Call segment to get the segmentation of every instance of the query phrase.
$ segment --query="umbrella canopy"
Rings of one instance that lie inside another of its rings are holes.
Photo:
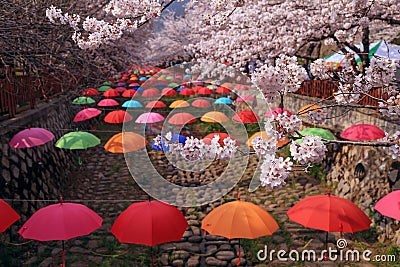
[[[151,89],[147,89],[143,91],[142,96],[145,97],[155,97],[159,95],[160,94],[159,90],[154,88],[149,88]]]
[[[55,137],[51,132],[43,128],[29,128],[19,132],[15,135],[13,137],[9,142],[9,146],[13,148],[30,148],[36,146],[42,145],[53,140]]]
[[[168,84],[168,87],[173,88],[175,88],[179,86],[180,85],[174,82],[172,82]]]
[[[400,220],[400,190],[398,190],[390,193],[385,196],[377,202],[374,208],[383,215],[398,220]]]
[[[120,86],[120,87],[115,88],[114,90],[118,92],[118,93],[122,93],[127,90],[125,87]]]
[[[82,105],[86,105],[95,103],[96,102],[93,98],[85,96],[81,96],[77,98],[75,98],[72,102],[72,104]]]
[[[233,104],[233,102],[230,98],[224,97],[220,97],[222,98],[218,98],[214,103],[215,104],[224,104],[229,105]]]
[[[103,99],[98,102],[97,106],[105,107],[114,106],[119,106],[119,104],[116,100],[112,99]]]
[[[309,105],[306,105],[300,108],[297,112],[297,114],[303,116],[303,117],[307,116],[307,112],[321,112],[321,107],[317,105],[311,104],[307,104]]]
[[[130,87],[140,87],[140,84],[135,82],[131,83],[127,86]]]
[[[122,93],[122,97],[126,98],[130,98],[135,96],[139,96],[140,94],[135,90],[127,90]]]
[[[247,238],[252,239],[273,234],[279,227],[277,223],[269,213],[260,207],[252,203],[238,200],[238,201],[229,202],[214,209],[202,220],[201,228],[203,229],[212,235],[222,236],[230,239],[235,238]]]
[[[256,98],[250,95],[242,95],[240,96],[236,99],[236,102],[253,102],[255,99]]]
[[[5,200],[0,199],[0,233],[3,232],[16,221],[19,219],[20,219],[20,215],[18,215],[16,211],[4,201]]]
[[[385,137],[385,132],[377,126],[369,124],[356,124],[344,130],[340,135],[340,137],[344,139],[357,141],[358,140],[366,141],[369,140],[376,140]]]
[[[186,137],[178,134],[172,134],[171,140],[167,143],[171,144],[177,142],[184,144],[185,144],[186,140]],[[162,138],[161,141],[161,147],[156,145],[153,141],[152,146],[152,148],[156,150],[163,151],[169,151],[169,148],[166,146],[164,138]]]
[[[115,89],[107,89],[103,94],[104,97],[116,97],[120,96],[119,92]]]
[[[121,243],[142,244],[150,246],[173,241],[180,241],[188,225],[187,221],[181,212],[175,207],[159,201],[148,201],[146,202],[140,202],[131,204],[126,210],[121,213],[115,221],[110,231]]]
[[[77,113],[73,120],[73,122],[79,122],[87,120],[95,117],[101,114],[101,110],[94,108],[87,108],[82,110]]]
[[[203,138],[204,143],[208,144],[209,145],[211,144],[211,140],[216,136],[220,136],[219,137],[218,143],[223,146],[224,144],[224,139],[228,137],[232,139],[233,140],[235,140],[233,137],[226,133],[222,133],[221,132],[217,133],[213,133],[209,134],[204,137]],[[239,142],[236,140],[236,146],[239,146]]]
[[[50,205],[40,209],[31,216],[20,229],[18,233],[25,238],[42,241],[61,240],[67,240],[76,237],[86,235],[101,227],[102,222],[102,218],[92,210],[83,205],[75,203],[61,203]]]
[[[260,131],[255,133],[250,137],[246,143],[247,145],[252,147],[253,146],[252,142],[255,138],[260,137],[261,137],[262,140],[268,140],[270,138],[267,134],[266,131]],[[286,136],[285,139],[281,140],[278,140],[277,144],[275,145],[278,147],[282,146],[288,143],[289,141],[289,140]]]
[[[189,88],[186,88],[182,90],[178,93],[181,95],[186,96],[194,95],[195,93],[195,91],[194,90]]]
[[[133,118],[130,114],[125,111],[121,110],[116,110],[110,112],[105,116],[104,121],[111,124],[117,124],[127,122],[132,120]]]
[[[279,108],[275,108],[268,111],[264,114],[264,116],[277,118],[279,114],[283,114],[283,112],[287,112],[285,113],[289,116],[293,115],[292,114],[289,110],[280,108],[278,107]]]
[[[234,88],[234,89],[239,91],[240,90],[245,91],[249,90],[249,87],[245,85],[241,84],[237,84]]]
[[[236,123],[254,123],[258,122],[259,118],[258,117],[253,111],[249,110],[244,110],[237,113],[232,117],[232,121]]]
[[[151,108],[149,109],[158,108],[165,108],[166,106],[166,104],[164,102],[160,101],[153,101],[149,102],[146,106],[146,108]]]
[[[365,215],[363,211],[354,204],[351,201],[328,194],[329,195],[319,195],[307,197],[300,201],[287,212],[289,219],[306,227],[321,230],[328,232],[347,232],[352,233],[368,229],[371,223],[370,219]]]
[[[207,100],[203,99],[197,99],[190,104],[193,106],[199,108],[210,108],[211,106],[211,105]]]
[[[177,100],[173,102],[172,102],[169,107],[172,108],[180,108],[189,107],[190,105],[187,101],[183,100]]]
[[[167,88],[162,89],[162,91],[161,95],[164,96],[172,96],[177,94],[177,93],[174,89],[170,88],[167,87]]]
[[[112,153],[128,153],[130,152],[139,150],[145,147],[147,142],[145,138],[142,136],[138,134],[131,132],[123,132],[115,135],[110,138],[104,146],[105,150]]]
[[[226,115],[221,112],[215,111],[210,111],[212,112],[208,112],[201,117],[201,121],[206,122],[217,123],[221,123],[229,121],[229,119]]]
[[[191,114],[186,112],[182,112],[180,113],[176,113],[169,118],[168,122],[169,124],[178,125],[183,125],[192,123],[196,121],[196,118]]]
[[[98,89],[99,92],[105,92],[106,90],[111,88],[111,86],[109,85],[102,85],[104,86],[100,86]]]
[[[129,101],[125,101],[122,106],[122,107],[127,108],[140,108],[144,106],[138,101],[134,100],[127,100]]]
[[[213,94],[213,91],[210,89],[206,87],[202,87],[198,89],[197,93],[200,95],[208,95]]]
[[[90,147],[93,147],[99,144],[100,144],[100,139],[98,138],[94,135],[90,133],[81,131],[77,131],[75,132],[70,132],[64,135],[57,141],[55,146],[59,148],[69,149],[73,150],[74,149],[86,149]]]
[[[320,128],[306,128],[300,132],[303,136],[306,135],[318,136],[325,139],[330,140],[334,140],[336,139],[334,135],[328,130]]]
[[[222,94],[229,93],[232,91],[228,88],[221,86],[216,89],[216,93]]]
[[[92,96],[96,95],[99,95],[100,93],[97,89],[93,88],[89,88],[82,91],[82,93],[83,96],[87,96],[94,95]]]
[[[142,114],[137,118],[135,122],[138,123],[144,124],[155,123],[160,122],[164,120],[164,118],[161,114],[154,112],[148,112]]]

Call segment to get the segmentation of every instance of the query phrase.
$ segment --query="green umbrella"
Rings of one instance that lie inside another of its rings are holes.
[[[82,97],[75,98],[72,103],[72,104],[85,105],[91,104],[96,102],[93,98],[84,96],[80,96]]]
[[[109,86],[113,85],[113,82],[109,81],[106,81],[102,84],[105,86]],[[116,75],[120,77],[116,78],[117,79],[121,78],[121,76],[120,75]]]
[[[172,82],[168,84],[168,87],[173,88],[177,87],[180,85],[174,82]]]
[[[99,93],[100,92],[105,92],[106,90],[111,88],[112,87],[108,85],[104,85],[98,88]]]
[[[170,81],[174,80],[174,77],[172,76],[165,76],[165,79]]]
[[[70,149],[72,150],[77,149],[85,149],[96,146],[96,145],[100,144],[100,139],[98,138],[94,135],[90,133],[81,131],[78,131],[74,132],[70,132],[64,135],[57,141],[55,146],[59,148]]]
[[[307,135],[318,136],[325,139],[330,140],[334,140],[336,139],[334,135],[329,131],[325,129],[319,128],[306,128],[300,132],[303,136]],[[301,142],[304,140],[300,139],[297,139],[296,142]]]

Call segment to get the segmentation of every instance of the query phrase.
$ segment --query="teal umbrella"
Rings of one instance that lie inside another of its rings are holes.
[[[81,131],[78,131],[74,132],[70,132],[64,135],[57,141],[55,146],[59,148],[61,148],[73,150],[78,149],[85,149],[96,146],[96,145],[100,144],[100,139],[98,138],[94,135],[90,133]]]
[[[75,98],[72,103],[73,104],[81,105],[85,105],[92,104],[96,102],[93,98],[84,96],[80,96],[82,97]]]
[[[122,107],[129,108],[139,108],[144,106],[139,102],[135,100],[129,100],[125,102],[124,102],[122,106]]]
[[[320,128],[306,128],[300,132],[303,136],[307,135],[318,136],[325,139],[330,140],[334,140],[336,139],[334,135],[328,130]],[[300,139],[297,139],[296,142],[301,142],[304,140]]]
[[[218,98],[214,103],[215,104],[224,104],[229,105],[233,104],[233,101],[231,99],[224,97],[220,97],[222,98]]]

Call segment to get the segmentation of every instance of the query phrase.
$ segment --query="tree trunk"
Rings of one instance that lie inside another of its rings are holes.
[[[362,72],[365,72],[365,69],[370,66],[369,51],[369,44],[370,46],[369,33],[370,35],[369,27],[365,27],[364,29],[363,27],[362,37],[363,51],[364,52],[359,55],[362,61]]]

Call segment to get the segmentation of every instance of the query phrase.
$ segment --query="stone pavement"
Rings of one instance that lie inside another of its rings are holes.
[[[252,158],[242,182],[223,199],[201,207],[185,208],[181,209],[187,219],[189,226],[183,236],[182,241],[164,244],[152,248],[140,245],[120,244],[109,231],[116,217],[135,200],[147,200],[148,196],[137,186],[126,165],[123,155],[107,153],[101,146],[88,150],[82,167],[71,175],[71,184],[64,189],[64,200],[81,200],[80,203],[86,205],[98,213],[104,220],[102,228],[87,236],[81,237],[66,241],[66,258],[67,266],[81,267],[94,266],[235,266],[238,259],[239,249],[241,258],[240,266],[339,266],[341,262],[284,262],[276,260],[276,253],[272,260],[268,259],[261,261],[256,256],[258,251],[264,249],[264,245],[268,245],[268,251],[282,249],[286,251],[293,249],[300,251],[307,249],[314,249],[318,252],[325,248],[325,232],[305,228],[288,220],[285,212],[301,199],[308,195],[318,194],[325,190],[312,179],[304,177],[293,178],[294,182],[282,189],[273,191],[261,188],[252,193],[247,192],[247,184],[256,164],[256,159]],[[279,230],[270,237],[262,237],[255,240],[240,240],[240,246],[238,239],[230,240],[218,236],[204,235],[200,228],[202,218],[215,207],[230,199],[236,199],[239,189],[242,201],[250,201],[268,210],[276,219],[280,226]],[[24,266],[58,266],[61,262],[61,242],[35,242],[37,250],[29,257],[25,256]],[[205,181],[220,171],[210,170],[205,174],[189,179],[180,179],[180,181],[187,182],[199,183],[198,179]],[[189,175],[175,170],[173,174],[170,168],[169,178],[187,176]],[[337,235],[329,234],[328,242],[330,247],[335,247]],[[160,162],[161,152],[153,152],[153,156]],[[359,244],[352,242],[347,238],[349,247]],[[358,266],[370,266],[364,262]],[[353,240],[354,236],[348,236]]]

